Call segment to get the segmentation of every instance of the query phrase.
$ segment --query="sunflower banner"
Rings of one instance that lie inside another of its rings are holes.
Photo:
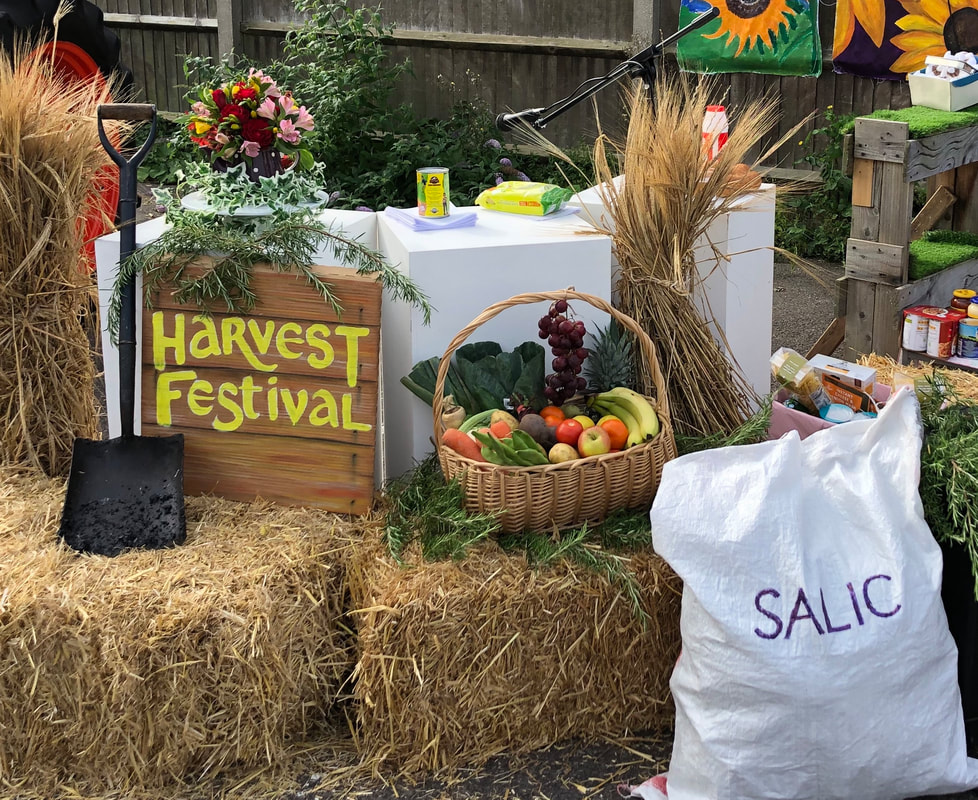
[[[712,7],[717,7],[720,13],[717,19],[678,40],[677,56],[682,70],[706,73],[729,73],[733,72],[809,76],[821,74],[822,63],[817,21],[817,2],[800,0],[681,0],[679,21],[680,29]]]
[[[928,55],[942,56],[947,52],[978,52],[978,0],[838,0],[833,41],[833,66],[835,71],[879,79],[903,80],[907,73],[923,68]]]

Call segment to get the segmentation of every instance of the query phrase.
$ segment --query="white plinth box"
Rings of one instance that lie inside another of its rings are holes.
[[[480,209],[475,227],[417,232],[379,215],[378,246],[388,259],[414,280],[428,296],[435,309],[430,326],[423,326],[421,312],[385,297],[382,315],[383,427],[384,475],[397,477],[434,449],[432,410],[399,382],[415,363],[433,356],[441,357],[456,334],[492,304],[526,292],[555,291],[572,286],[579,291],[611,301],[611,238],[581,231],[589,227],[576,217],[534,219]],[[548,306],[537,303],[509,308],[474,331],[467,341],[496,341],[505,351],[537,337],[537,322]],[[607,323],[607,315],[591,307],[575,304],[575,310],[591,331]]]
[[[759,191],[742,199],[734,210],[718,218],[698,245],[695,252],[700,283],[694,292],[694,299],[709,324],[716,340],[731,362],[739,367],[747,383],[760,397],[770,393],[770,368],[773,304],[773,263],[775,188],[772,184],[764,184]],[[610,230],[613,225],[596,186],[573,197],[571,202],[582,207],[581,217]]]

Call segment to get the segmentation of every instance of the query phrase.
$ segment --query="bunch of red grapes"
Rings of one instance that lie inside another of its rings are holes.
[[[565,300],[556,300],[551,304],[548,314],[539,320],[538,338],[547,340],[555,357],[552,362],[553,373],[546,377],[545,397],[552,403],[558,406],[586,387],[586,381],[581,375],[583,361],[588,357],[588,350],[582,346],[586,330],[583,321],[571,319],[566,315],[573,313]]]

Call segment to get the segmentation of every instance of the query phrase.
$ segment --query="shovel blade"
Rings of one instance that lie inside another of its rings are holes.
[[[82,552],[114,556],[129,548],[161,548],[182,544],[186,537],[183,479],[184,438],[182,433],[164,437],[125,436],[105,441],[78,439],[74,442],[71,466],[59,534],[70,547]]]

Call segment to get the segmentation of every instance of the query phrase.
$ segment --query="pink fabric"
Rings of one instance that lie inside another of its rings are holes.
[[[790,395],[787,391],[782,389],[776,395],[772,408],[772,412],[768,435],[769,440],[778,439],[790,431],[798,431],[801,440],[818,431],[831,427],[833,424],[812,415],[785,407],[782,402]],[[874,388],[874,398],[880,405],[884,404],[889,397],[891,390],[889,386],[877,383]]]

